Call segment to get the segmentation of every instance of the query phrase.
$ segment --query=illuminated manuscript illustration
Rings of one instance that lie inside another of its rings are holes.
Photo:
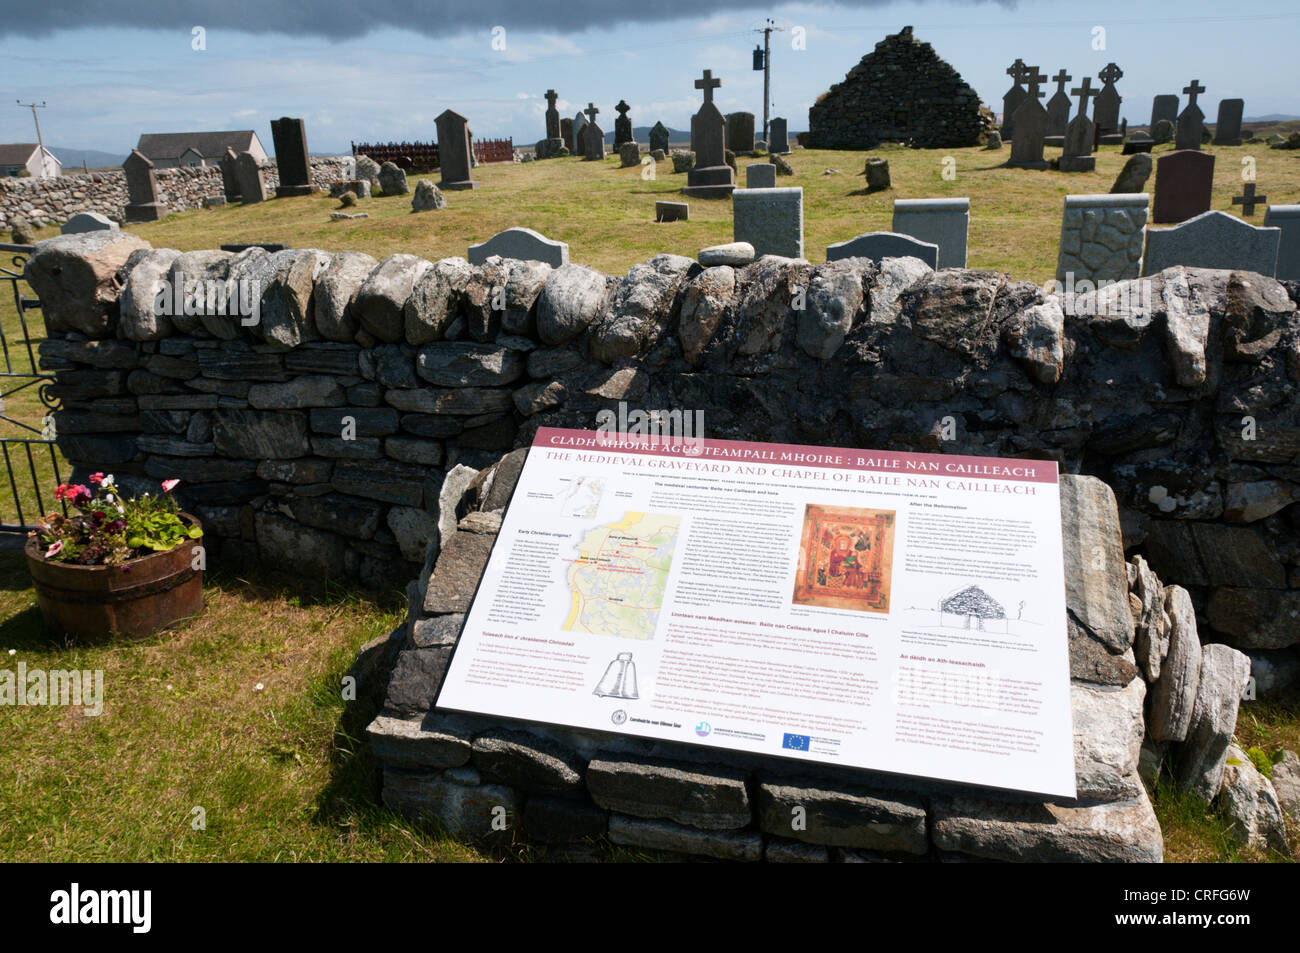
[[[885,613],[889,611],[895,511],[825,506],[808,504],[806,508],[793,601],[797,604]]]

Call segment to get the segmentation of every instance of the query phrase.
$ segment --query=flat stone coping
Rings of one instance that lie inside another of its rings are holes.
[[[1065,207],[1148,207],[1150,198],[1149,193],[1119,193],[1115,194],[1089,194],[1067,195],[1065,199]]]
[[[733,193],[733,200],[738,201],[744,199],[753,200],[781,195],[797,195],[802,196],[803,190],[801,186],[785,187],[738,189]]]
[[[1300,204],[1294,205],[1269,205],[1266,213],[1268,220],[1300,218]]]
[[[970,200],[967,196],[962,198],[905,199],[894,200],[894,212],[902,211],[911,212],[969,211]]]

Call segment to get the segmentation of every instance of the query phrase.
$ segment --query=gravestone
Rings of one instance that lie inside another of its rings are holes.
[[[1039,99],[1045,95],[1038,86],[1047,79],[1036,67],[1030,67],[1024,77],[1029,86],[1024,98],[1013,117],[1014,130],[1011,152],[1007,165],[1014,168],[1047,169],[1047,164],[1043,157],[1047,118],[1047,113]]]
[[[1183,222],[1210,209],[1215,158],[1212,154],[1191,150],[1179,150],[1160,156],[1156,161],[1155,192],[1151,219],[1153,223],[1160,224]]]
[[[615,122],[614,132],[615,138],[613,143],[615,151],[620,150],[622,145],[634,141],[633,128],[632,123],[627,114],[630,110],[630,106],[622,99],[614,108],[619,115]]]
[[[769,144],[768,149],[771,154],[786,154],[790,152],[788,141],[788,129],[786,117],[775,117],[769,121]]]
[[[557,95],[555,90],[551,89],[546,91],[545,96],[548,105],[545,114],[545,138],[550,139],[560,138],[560,118],[556,107]]]
[[[79,212],[68,219],[60,228],[60,234],[76,234],[97,231],[120,231],[120,225],[102,214],[95,212]]]
[[[392,196],[408,194],[410,190],[405,170],[398,166],[393,161],[385,161],[381,166],[377,179],[384,196]]]
[[[1256,204],[1266,204],[1268,200],[1268,195],[1256,195],[1256,184],[1253,180],[1244,184],[1243,195],[1232,197],[1232,205],[1242,205],[1242,215],[1248,217],[1254,215]]]
[[[602,161],[605,157],[605,133],[597,123],[595,118],[600,110],[591,102],[585,111],[588,120],[583,129],[584,155],[585,161]]]
[[[684,221],[689,219],[689,204],[684,202],[660,201],[655,202],[656,222]]]
[[[826,261],[830,262],[850,258],[868,258],[878,263],[885,258],[912,257],[920,259],[932,268],[938,268],[938,244],[922,241],[910,236],[891,232],[873,232],[857,236],[849,240],[827,246]]]
[[[1207,211],[1171,228],[1147,230],[1143,275],[1152,275],[1172,266],[1253,271],[1271,278],[1276,273],[1282,229],[1274,227],[1255,227],[1221,211]]]
[[[691,119],[692,152],[696,158],[688,173],[688,184],[682,191],[687,195],[705,198],[725,198],[735,190],[734,169],[726,162],[726,120],[713,101],[713,90],[721,87],[720,79],[713,77],[712,71],[705,69],[701,79],[695,81],[695,88],[703,90],[704,101],[699,111]]]
[[[746,167],[746,188],[776,188],[776,166],[770,163],[753,163]]]
[[[1050,137],[1064,136],[1070,118],[1072,103],[1070,95],[1066,93],[1065,87],[1073,78],[1062,69],[1051,79],[1057,83],[1058,88],[1046,105],[1048,116],[1046,131],[1049,146],[1051,142]]]
[[[790,258],[803,258],[803,192],[801,187],[747,189],[733,191],[733,237],[735,242],[747,242],[753,246],[756,256],[775,255]]]
[[[1152,138],[1155,144],[1164,144],[1172,141],[1176,133],[1176,127],[1174,122],[1166,118],[1162,118],[1155,123],[1151,133]]]
[[[130,222],[141,222],[156,221],[168,215],[168,209],[159,203],[159,193],[153,163],[138,150],[134,148],[123,164],[128,194],[128,203],[125,207],[125,221]]]
[[[1013,78],[1013,86],[1004,94],[1002,115],[1003,119],[1000,133],[1003,140],[1013,140],[1013,117],[1015,112],[1025,100],[1027,93],[1025,89],[1021,84],[1030,68],[1025,65],[1022,59],[1018,58],[1005,72]]]
[[[666,126],[660,121],[650,130],[649,137],[649,147],[651,152],[658,150],[667,153],[669,149],[670,132]]]
[[[1083,280],[1097,282],[1103,280],[1117,281],[1139,277],[1140,272],[1145,228],[1148,218],[1149,195],[1139,194],[1066,195],[1065,199],[1056,278],[1064,283],[1071,274],[1075,283]]]
[[[496,234],[484,242],[469,246],[467,253],[467,259],[471,265],[481,265],[494,255],[506,259],[540,261],[557,268],[569,263],[569,247],[566,243],[550,239],[531,229],[520,227],[512,227]]]
[[[1091,89],[1091,77],[1085,76],[1082,86],[1072,90],[1073,95],[1079,96],[1078,112],[1067,126],[1062,156],[1059,164],[1060,172],[1090,172],[1095,169],[1096,159],[1092,154],[1095,134],[1095,123],[1088,118],[1088,102],[1091,97],[1099,95],[1097,91]]]
[[[1171,123],[1176,123],[1178,114],[1179,96],[1170,94],[1163,94],[1154,96],[1149,127],[1149,131],[1154,138],[1156,124],[1163,119],[1167,120]]]
[[[1122,98],[1114,85],[1124,74],[1115,62],[1111,62],[1097,76],[1103,81],[1103,87],[1097,94],[1093,110],[1093,121],[1102,144],[1122,144],[1123,138],[1120,123],[1120,109]]]
[[[236,163],[236,172],[239,184],[239,190],[242,204],[255,204],[266,200],[267,196],[266,188],[261,173],[260,161],[253,155],[247,151],[239,153]]]
[[[471,164],[472,148],[467,118],[448,108],[435,119],[437,130],[441,179],[438,185],[441,190],[464,190],[477,188],[477,183],[471,179]]]
[[[1275,277],[1284,280],[1300,281],[1300,205],[1274,205],[1268,207],[1264,221],[1265,227],[1278,227],[1281,233],[1276,273]]]
[[[228,146],[219,161],[219,166],[221,174],[224,194],[228,204],[240,199],[239,182],[236,170],[237,156],[232,148]]]
[[[727,139],[726,147],[736,154],[749,154],[753,152],[755,139],[755,118],[753,113],[745,112],[737,112],[726,115]]]
[[[1189,86],[1182,91],[1189,96],[1188,105],[1178,117],[1175,144],[1176,150],[1201,150],[1202,138],[1204,126],[1204,114],[1197,104],[1197,96],[1205,91],[1205,87],[1199,85],[1199,80],[1194,79]]]
[[[561,133],[561,138],[570,155],[576,154],[576,145],[574,133],[574,121],[566,117],[560,121]]]
[[[895,200],[891,231],[938,245],[938,268],[962,268],[966,267],[970,199],[966,197],[955,198]]]
[[[1122,150],[1122,154],[1127,156],[1142,153],[1150,153],[1155,143],[1150,137],[1135,138],[1126,139]]]
[[[585,156],[585,138],[583,135],[583,130],[587,123],[587,118],[580,110],[572,120],[572,124],[574,144],[571,151],[574,155],[581,156]]]
[[[1134,155],[1128,159],[1109,192],[1113,194],[1133,194],[1142,192],[1152,171],[1154,163],[1150,155],[1144,153]]]
[[[1237,98],[1221,100],[1218,108],[1213,145],[1238,146],[1242,144],[1242,123],[1244,104],[1244,100]]]
[[[275,193],[277,197],[294,197],[310,195],[313,191],[308,150],[305,134],[305,124],[302,119],[284,117],[271,121],[272,134],[279,180]]]

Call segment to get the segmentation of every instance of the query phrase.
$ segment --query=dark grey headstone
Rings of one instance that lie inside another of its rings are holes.
[[[471,177],[471,145],[467,118],[448,108],[436,118],[441,176],[439,187],[444,190],[461,190],[477,188]]]
[[[619,149],[623,144],[634,141],[632,123],[627,114],[631,108],[625,101],[621,100],[615,108],[619,115],[615,122],[614,131],[615,137],[613,145],[615,150]]]
[[[303,119],[283,117],[271,121],[272,134],[277,164],[279,183],[276,189],[276,197],[309,196],[313,191],[308,150],[305,134],[305,125]]]
[[[548,105],[545,115],[546,138],[553,139],[561,137],[560,119],[556,105],[557,95],[554,90],[548,90],[545,95]]]
[[[219,161],[224,195],[228,203],[238,201],[240,197],[237,169],[237,156],[231,147],[227,147],[224,154]]]
[[[235,168],[242,204],[254,204],[265,200],[267,196],[265,186],[261,174],[260,164],[256,157],[248,152],[241,152],[237,158]]]
[[[1244,100],[1237,98],[1222,100],[1219,104],[1213,144],[1218,145],[1242,145],[1242,121],[1244,105]]]
[[[670,132],[666,126],[660,121],[650,130],[649,137],[649,145],[650,151],[660,150],[667,153],[669,149]]]
[[[1194,80],[1183,91],[1189,95],[1188,105],[1177,118],[1175,144],[1176,150],[1200,150],[1202,146],[1202,138],[1204,127],[1204,114],[1197,104],[1197,98],[1206,88],[1199,85],[1199,80]]]
[[[156,221],[169,214],[167,208],[159,203],[159,194],[153,163],[138,150],[134,148],[123,164],[128,194],[128,203],[125,208],[125,219],[129,222],[139,222]]]
[[[1155,126],[1161,119],[1165,119],[1172,123],[1176,123],[1178,114],[1179,96],[1170,94],[1164,94],[1154,96],[1149,129],[1154,136]]]
[[[1102,135],[1115,134],[1120,131],[1120,108],[1122,100],[1114,84],[1123,76],[1123,71],[1112,61],[1097,75],[1104,83],[1097,96],[1093,111],[1093,122]]]
[[[745,112],[735,112],[726,115],[726,148],[736,153],[751,153],[754,147],[755,135],[755,118],[753,113]]]
[[[773,154],[785,154],[790,152],[788,141],[788,129],[786,117],[775,117],[769,121],[769,152]]]

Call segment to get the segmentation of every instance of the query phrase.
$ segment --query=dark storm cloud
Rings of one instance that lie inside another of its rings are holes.
[[[305,3],[300,0],[226,0],[199,2],[180,0],[148,0],[144,3],[118,0],[73,0],[57,3],[21,3],[0,18],[0,36],[46,36],[59,31],[82,28],[121,27],[188,31],[194,26],[250,32],[316,36],[341,41],[384,27],[412,30],[428,36],[443,36],[501,25],[509,29],[573,32],[630,23],[650,23],[695,18],[726,10],[755,10],[753,0],[631,0],[627,3],[596,0],[474,0],[470,2],[418,2],[414,0],[333,0]],[[873,8],[887,5],[891,0],[838,0],[834,5],[844,8]],[[985,3],[1014,7],[1014,0],[966,0],[973,5]]]

